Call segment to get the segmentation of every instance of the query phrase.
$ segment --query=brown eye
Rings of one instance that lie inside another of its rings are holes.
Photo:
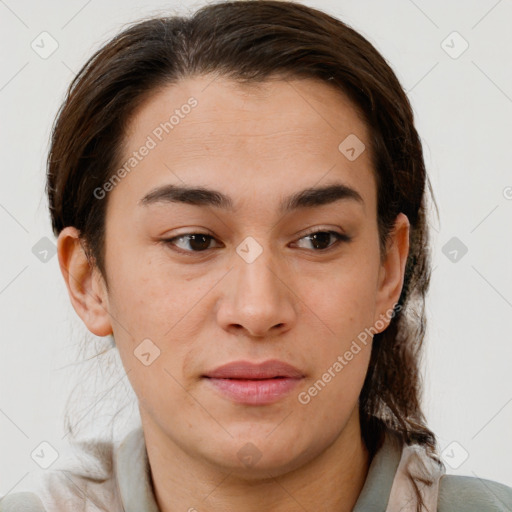
[[[334,231],[317,231],[307,234],[299,240],[309,240],[314,249],[318,251],[323,251],[327,250],[343,241],[348,242],[351,238],[344,234],[339,233]],[[333,237],[335,238],[334,242],[330,243]]]
[[[163,241],[167,243],[167,244],[175,246],[181,251],[194,253],[195,252],[204,252],[210,248],[210,242],[215,239],[210,235],[199,233],[194,233],[192,234],[184,234]],[[184,241],[183,245],[188,246],[184,248],[177,245],[177,242],[181,242]]]

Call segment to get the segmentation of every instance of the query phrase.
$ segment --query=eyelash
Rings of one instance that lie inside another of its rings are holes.
[[[343,242],[348,243],[353,239],[345,234],[330,230],[323,230],[321,229],[312,231],[303,235],[299,240],[309,237],[316,234],[325,233],[335,236],[336,240],[335,242],[325,249],[312,249],[313,252],[321,253],[325,253],[333,249],[338,246]],[[207,237],[214,239],[214,237],[208,234],[199,232],[197,233],[186,233],[167,239],[163,239],[162,242],[167,245],[171,246],[172,250],[182,254],[191,255],[199,255],[210,250],[208,249],[201,251],[186,250],[178,248],[174,245],[174,241],[184,238],[196,235]]]

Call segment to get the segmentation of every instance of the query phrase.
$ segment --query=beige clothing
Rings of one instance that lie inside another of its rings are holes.
[[[93,443],[88,446],[91,452],[91,459],[83,462],[88,471],[81,470],[81,476],[77,476],[66,470],[50,470],[34,493],[18,493],[9,495],[0,500],[0,512],[160,512],[152,488],[150,470],[143,432],[140,427],[132,431],[116,448],[108,443]],[[512,488],[494,482],[468,477],[444,476],[445,469],[426,456],[424,449],[417,445],[407,446],[402,450],[394,439],[387,435],[384,443],[372,460],[366,480],[353,512],[416,512],[416,496],[410,481],[405,475],[406,469],[421,480],[430,480],[432,485],[418,484],[428,512],[463,512],[512,511]]]

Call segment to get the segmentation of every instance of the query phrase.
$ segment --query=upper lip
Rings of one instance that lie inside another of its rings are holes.
[[[265,361],[260,363],[256,363],[248,361],[235,361],[222,365],[203,375],[204,377],[213,378],[250,379],[266,379],[278,377],[297,378],[301,378],[305,376],[299,369],[285,362],[275,359]]]

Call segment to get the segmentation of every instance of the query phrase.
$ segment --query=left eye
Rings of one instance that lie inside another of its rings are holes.
[[[199,233],[191,233],[177,236],[163,241],[167,244],[178,247],[178,252],[185,252],[192,253],[203,252],[210,249],[210,242],[216,239],[210,235]],[[344,234],[339,233],[335,231],[316,231],[303,236],[298,240],[309,240],[316,252],[324,251],[343,241],[347,242],[350,241],[350,237]],[[183,240],[190,248],[180,248],[177,243]],[[334,236],[335,242],[329,243]]]
[[[319,251],[324,251],[329,249],[335,245],[343,241],[347,242],[351,240],[347,235],[339,233],[335,231],[318,231],[307,234],[299,240],[305,239],[310,241],[315,249]],[[328,243],[332,236],[337,240],[331,244]]]

